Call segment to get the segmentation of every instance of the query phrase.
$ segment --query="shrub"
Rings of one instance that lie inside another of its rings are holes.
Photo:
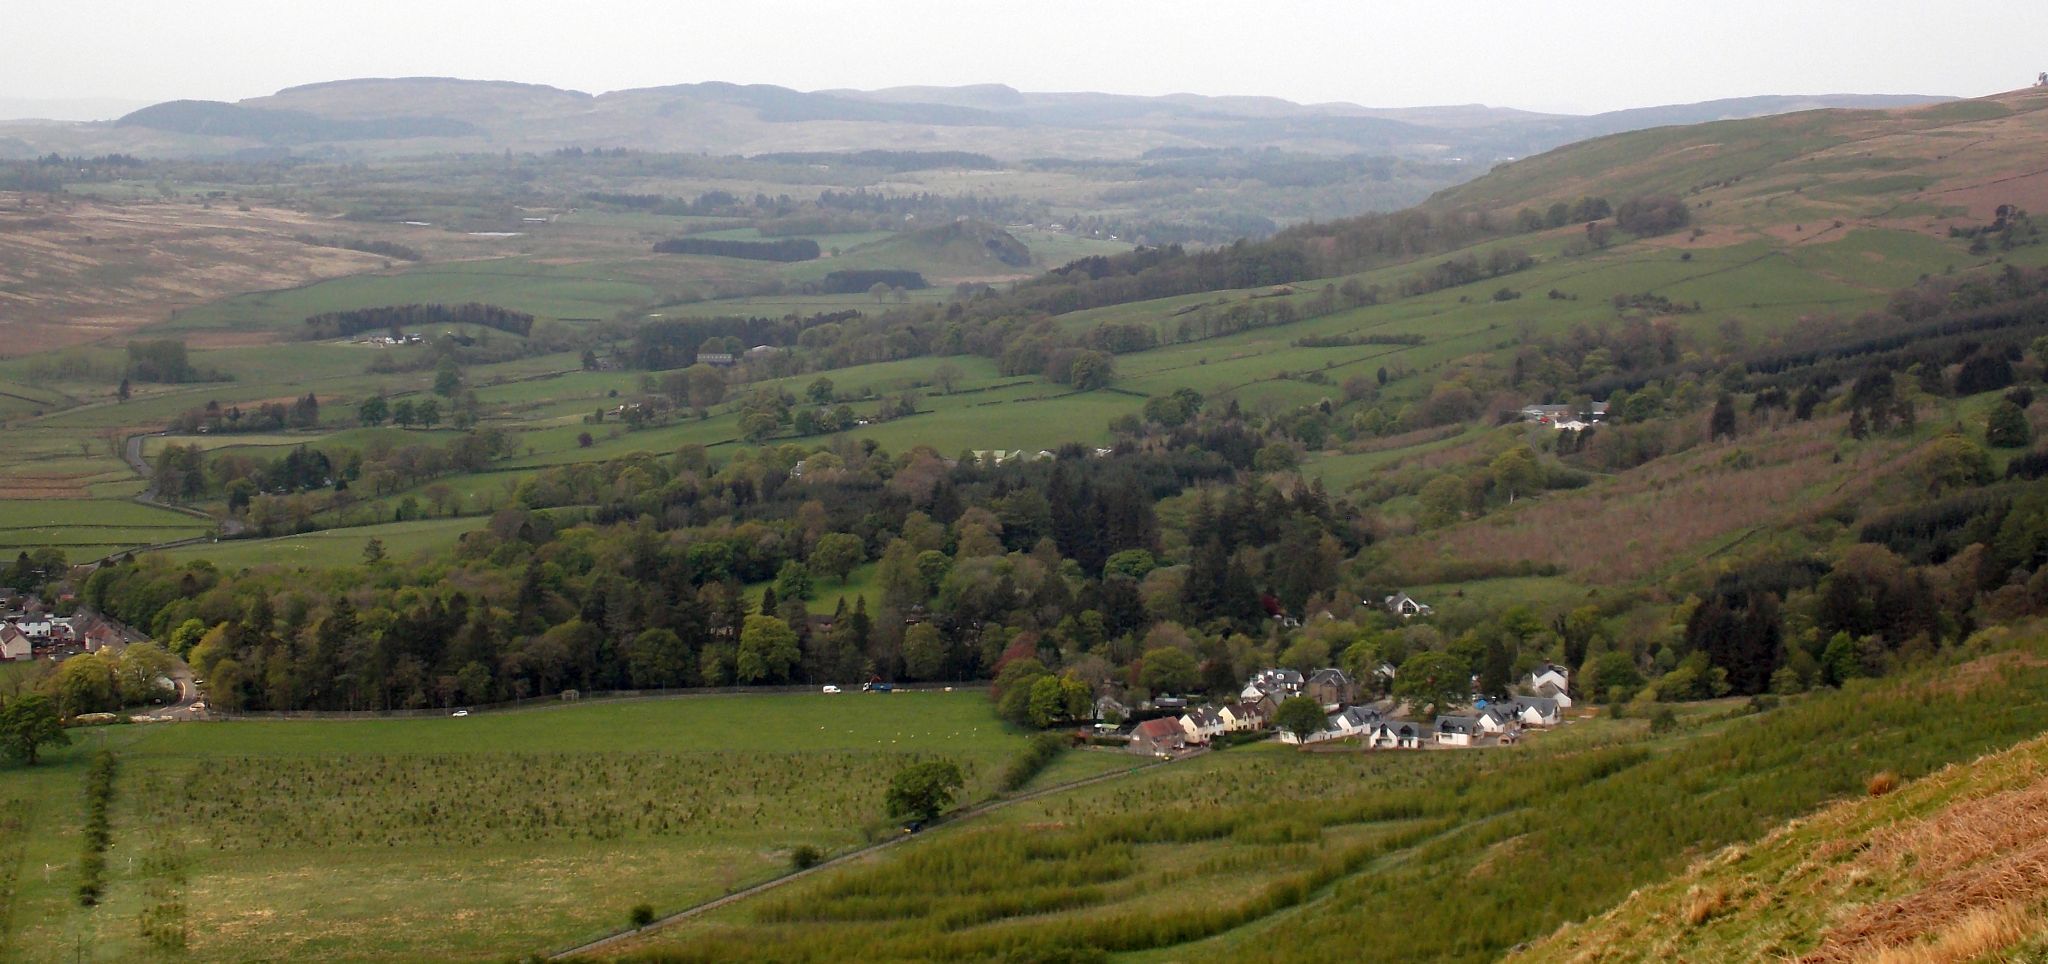
[[[651,904],[643,902],[633,906],[630,912],[630,922],[636,928],[643,928],[651,924],[654,920],[654,910]]]
[[[1874,797],[1888,794],[1897,788],[1900,782],[1899,776],[1894,772],[1887,770],[1873,775],[1866,783],[1866,791],[1868,795]]]
[[[791,863],[793,868],[800,871],[808,869],[817,865],[823,860],[823,855],[819,849],[810,845],[800,845],[791,852]]]
[[[1066,745],[1067,739],[1059,733],[1042,733],[1034,736],[1029,742],[1025,751],[1013,761],[1004,774],[1001,784],[1002,792],[1012,792],[1021,788],[1052,762]]]

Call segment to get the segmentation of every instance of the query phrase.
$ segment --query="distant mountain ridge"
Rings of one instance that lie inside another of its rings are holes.
[[[1320,154],[1373,153],[1484,164],[1538,152],[1588,137],[1663,125],[1758,116],[1802,109],[1895,107],[1950,99],[1915,95],[1832,95],[1748,97],[1575,116],[1474,105],[1376,109],[1351,103],[1301,104],[1274,97],[1177,94],[1146,96],[1082,92],[1026,92],[1004,85],[803,91],[773,85],[702,82],[591,94],[536,84],[437,77],[344,79],[304,85],[237,102],[177,100],[139,109],[111,123],[0,125],[0,132],[34,151],[137,150],[160,155],[207,156],[263,148],[350,155],[606,147],[733,154],[865,150],[966,150],[1012,160],[1036,156],[1124,158],[1159,148],[1274,148]]]

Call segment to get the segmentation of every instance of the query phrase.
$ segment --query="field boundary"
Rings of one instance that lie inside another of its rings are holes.
[[[750,898],[819,872],[855,861],[886,849],[917,839],[914,834],[904,834],[847,852],[802,870],[794,870],[717,898],[704,901],[658,919],[644,926],[616,931],[594,940],[546,955],[547,960],[561,960],[598,951],[627,939],[653,933],[670,925]],[[1171,760],[1158,760],[1017,795],[985,801],[948,814],[939,826],[952,827],[1006,807],[1082,787],[1129,776],[1175,762]],[[1197,753],[1176,759],[1186,759],[1201,754]]]
[[[459,709],[473,713],[530,711],[551,708],[568,708],[587,703],[608,703],[727,696],[819,694],[820,686],[811,684],[673,688],[668,689],[596,691],[569,700],[557,695],[539,696],[488,704],[467,704],[449,707],[389,710],[322,710],[215,712],[208,717],[215,721],[341,721],[445,717]],[[990,681],[961,681],[963,682],[895,685],[892,693],[960,692],[984,692],[990,688]],[[877,695],[850,691],[839,695],[852,699]]]

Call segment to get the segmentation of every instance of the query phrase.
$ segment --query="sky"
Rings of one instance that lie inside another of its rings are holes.
[[[2007,41],[2048,37],[2048,4],[2035,0],[1948,0],[1940,5],[1900,0],[1549,0],[1348,0],[1012,0],[1000,3],[953,0],[304,0],[15,0],[4,18],[13,41],[0,61],[0,99],[151,102],[180,98],[235,100],[305,83],[369,76],[446,76],[539,83],[591,92],[715,80],[814,89],[1002,83],[1024,90],[1269,95],[1304,102],[1341,101],[1388,107],[1472,103],[1574,114],[1760,94],[1905,93],[1974,96],[2025,86],[2048,65],[2048,46]]]

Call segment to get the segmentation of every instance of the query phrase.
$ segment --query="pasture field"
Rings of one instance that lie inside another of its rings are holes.
[[[655,288],[623,269],[612,273],[586,263],[558,264],[519,258],[421,265],[391,272],[356,275],[294,288],[237,296],[177,314],[162,330],[169,332],[210,329],[273,330],[292,338],[306,317],[332,311],[397,304],[487,302],[551,319],[606,318],[620,310],[647,303],[659,297]]]
[[[248,539],[186,546],[166,551],[175,559],[207,559],[225,570],[274,564],[288,568],[333,568],[363,563],[365,545],[373,538],[383,541],[386,558],[402,563],[424,552],[439,552],[453,547],[463,533],[482,527],[484,520],[474,517],[421,520],[323,530],[266,539]]]
[[[1009,808],[987,821],[941,830],[914,846],[799,882],[775,894],[729,906],[643,940],[627,957],[644,961],[830,960],[834,949],[858,945],[870,960],[981,958],[1095,949],[1146,962],[1222,958],[1269,961],[1341,958],[1378,935],[1400,933],[1405,951],[1419,959],[1485,962],[1568,921],[1595,914],[1709,849],[1751,838],[1830,799],[1861,793],[1870,774],[1888,769],[1909,780],[2042,732],[2034,686],[2048,682],[2048,648],[2036,631],[2016,643],[1997,630],[1952,664],[1757,710],[1738,700],[1687,707],[1673,732],[1653,737],[1642,720],[1583,719],[1513,747],[1470,751],[1304,752],[1274,744],[1235,749]]]
[[[76,742],[36,768],[8,769],[4,797],[23,801],[19,827],[0,825],[0,880],[16,880],[0,941],[9,960],[132,960],[162,953],[136,927],[143,915],[174,922],[194,960],[406,958],[493,960],[562,945],[624,924],[629,907],[644,900],[667,911],[779,873],[798,844],[842,851],[886,830],[881,799],[890,774],[909,761],[943,756],[969,773],[968,800],[986,796],[1024,738],[995,719],[984,693],[713,696],[587,703],[444,718],[360,721],[271,721],[119,727],[72,731]],[[86,758],[102,743],[120,755],[107,901],[88,911],[75,900],[79,808]]]

